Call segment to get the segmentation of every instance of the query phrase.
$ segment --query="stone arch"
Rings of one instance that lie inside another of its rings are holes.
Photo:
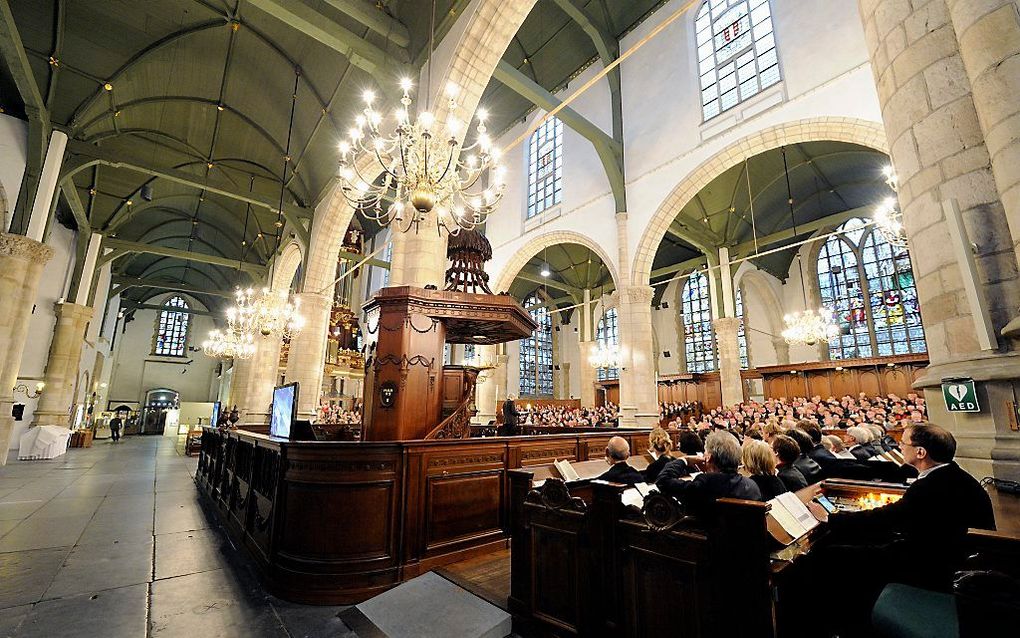
[[[504,265],[498,276],[494,277],[490,286],[494,292],[500,292],[508,290],[518,274],[530,260],[544,249],[559,244],[570,243],[580,245],[590,249],[601,259],[608,269],[616,287],[620,287],[620,281],[615,263],[600,245],[588,237],[577,232],[560,230],[549,232],[532,238],[523,246],[515,251],[514,255],[508,263]]]
[[[781,300],[773,287],[768,280],[768,275],[756,270],[748,270],[742,274],[736,285],[742,287],[745,294],[752,292],[766,310],[765,322],[774,337],[779,335],[783,329],[783,313]],[[745,296],[745,312],[747,305]]]
[[[831,141],[852,143],[889,153],[883,124],[877,122],[845,117],[817,117],[782,123],[753,133],[729,145],[694,169],[673,188],[653,215],[643,233],[636,250],[632,271],[634,285],[646,285],[650,279],[653,260],[664,235],[681,210],[707,185],[726,170],[753,156],[790,144],[817,141]]]
[[[281,290],[288,291],[301,264],[303,255],[300,245],[296,241],[292,241],[280,251],[276,258],[276,262],[272,280],[269,284],[272,289],[277,291]]]

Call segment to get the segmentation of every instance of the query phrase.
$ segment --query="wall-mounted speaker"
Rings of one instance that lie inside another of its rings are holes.
[[[662,353],[664,358],[670,358],[671,356],[671,355],[670,351],[667,350]]]
[[[661,308],[664,309],[668,309],[669,307],[669,303],[665,301],[663,301],[660,305]]]

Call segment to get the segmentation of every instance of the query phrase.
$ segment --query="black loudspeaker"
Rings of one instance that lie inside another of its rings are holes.
[[[670,351],[666,350],[668,351],[663,351],[663,357],[666,358],[670,358],[671,356],[671,355]]]
[[[15,421],[22,421],[24,417],[25,404],[21,403],[17,403],[12,406],[12,416]]]
[[[665,301],[663,301],[660,305],[661,308],[664,309],[668,309],[669,307],[669,303]]]
[[[559,332],[560,330],[560,326],[556,326],[555,329],[556,332]]]
[[[560,370],[560,366],[559,365],[555,365],[554,368],[556,370]]]

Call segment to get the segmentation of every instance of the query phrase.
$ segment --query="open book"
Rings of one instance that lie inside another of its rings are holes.
[[[643,507],[644,499],[650,492],[658,491],[655,485],[641,482],[636,484],[621,493],[621,500],[624,505],[632,505],[640,510]]]
[[[786,492],[769,501],[771,508],[769,515],[769,529],[773,536],[785,545],[789,544],[808,533],[812,529],[817,526],[819,522],[804,503],[799,499],[795,493]],[[773,520],[778,525],[778,529],[772,524]]]
[[[580,480],[580,477],[568,460],[564,459],[565,460],[558,460],[554,461],[554,465],[564,481],[569,482]]]

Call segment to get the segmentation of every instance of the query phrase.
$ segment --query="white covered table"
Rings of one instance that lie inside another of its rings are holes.
[[[57,426],[45,425],[30,428],[21,436],[18,460],[40,460],[56,458],[66,452],[71,433],[69,429]]]

